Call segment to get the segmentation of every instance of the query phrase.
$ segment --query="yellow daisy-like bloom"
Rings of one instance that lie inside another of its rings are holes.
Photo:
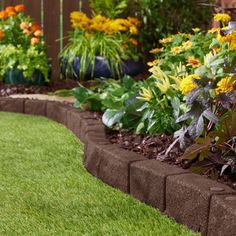
[[[160,62],[160,60],[158,59],[155,60],[151,62],[149,62],[146,64],[150,67],[152,67],[158,65]]]
[[[120,18],[114,19],[110,19],[106,17],[99,15],[97,15],[92,18],[87,17],[87,15],[82,12],[77,11],[73,11],[70,15],[72,26],[74,28],[78,28],[82,30],[97,32],[102,32],[109,35],[118,33],[119,32],[129,32],[134,35],[139,33],[137,27],[140,23],[138,19],[129,17],[126,19]]]
[[[216,21],[223,22],[227,22],[231,20],[231,19],[230,15],[223,13],[219,13],[214,15],[214,20]]]
[[[149,51],[149,52],[153,54],[157,54],[164,51],[164,47],[160,48],[155,48]]]
[[[186,51],[191,49],[193,45],[193,43],[189,40],[187,41],[182,44],[182,50],[185,50]]]
[[[130,24],[130,25],[139,26],[140,24],[140,22],[137,18],[129,17],[127,19]]]
[[[198,87],[193,81],[193,79],[200,79],[201,77],[197,74],[192,74],[194,75],[189,75],[186,77],[180,82],[179,89],[181,91],[183,95],[186,95],[194,89]]]
[[[220,29],[221,28],[213,28],[209,30],[208,29],[208,33],[214,34],[215,33],[219,33]]]
[[[192,31],[195,33],[197,33],[201,31],[201,29],[199,28],[192,28]]]
[[[80,29],[85,30],[89,28],[90,23],[91,19],[86,16],[87,15],[83,13],[78,11],[75,11],[71,13],[70,16],[71,21],[73,29],[74,28],[82,28]]]
[[[130,29],[129,29],[131,34],[133,35],[137,35],[138,34],[138,30],[136,26],[131,26]]]
[[[222,36],[221,37],[220,32],[217,36],[218,41],[221,43],[229,43],[229,46],[230,50],[236,50],[236,31],[235,29],[232,33],[224,36]]]
[[[190,66],[194,68],[199,68],[197,67],[201,66],[200,60],[195,58],[194,56],[190,56],[189,58],[188,56],[187,62],[187,66]]]
[[[183,47],[181,46],[177,46],[172,48],[171,49],[171,53],[175,55],[176,55],[182,52],[183,51]]]
[[[173,38],[171,37],[166,37],[168,38],[164,38],[158,41],[162,44],[164,44],[172,42]]]
[[[226,77],[222,79],[217,83],[217,88],[215,90],[216,95],[219,95],[221,93],[227,93],[233,91],[235,86],[236,82],[232,77]]]
[[[137,97],[137,99],[149,102],[153,97],[153,94],[150,88],[141,88],[141,89],[140,93],[139,91],[140,97]]]

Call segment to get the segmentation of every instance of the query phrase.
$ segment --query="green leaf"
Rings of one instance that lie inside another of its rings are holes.
[[[125,113],[126,112],[122,109],[121,109],[117,111],[118,110],[107,109],[103,115],[102,120],[104,124],[108,127],[112,127],[115,124],[120,121],[122,117]]]

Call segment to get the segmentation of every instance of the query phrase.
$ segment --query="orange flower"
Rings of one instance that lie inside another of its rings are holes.
[[[4,37],[5,36],[4,31],[0,30],[0,39],[1,41]]]
[[[35,23],[33,23],[31,27],[31,30],[34,32],[38,31],[36,30],[41,30],[41,29],[40,25],[39,25]]]
[[[23,31],[23,35],[24,34],[28,36],[32,33],[27,29],[24,29]]]
[[[194,68],[197,68],[201,66],[201,64],[200,60],[194,57],[195,56],[190,56],[189,58],[188,56],[187,63],[188,63],[187,66],[190,66]]]
[[[10,7],[6,7],[5,11],[8,13],[13,12],[15,12],[15,8],[12,6],[8,6]]]
[[[25,11],[25,8],[24,4],[18,4],[20,5],[16,5],[14,8],[16,12],[21,12]]]
[[[20,27],[20,29],[25,30],[25,29],[29,29],[29,23],[27,22],[21,22]]]
[[[0,11],[0,19],[3,20],[7,18],[8,16],[7,12],[5,11]]]
[[[39,39],[35,37],[34,37],[32,38],[31,39],[31,45],[33,46],[39,43]]]
[[[7,12],[9,17],[17,15],[16,14],[16,12],[14,11],[9,11],[11,12]]]
[[[129,40],[131,44],[134,44],[132,45],[137,46],[138,45],[138,41],[136,39],[132,38],[129,39]]]
[[[37,37],[41,37],[43,34],[41,30],[38,30],[34,32],[34,36]]]

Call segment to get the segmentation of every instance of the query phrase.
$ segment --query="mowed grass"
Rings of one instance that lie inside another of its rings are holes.
[[[181,235],[186,236],[197,235],[183,226],[177,224],[172,220],[163,216],[156,210],[143,204],[127,195],[106,185],[86,172],[82,164],[83,146],[66,128],[45,118],[6,113],[0,112],[0,235],[92,235],[107,235],[111,236],[122,235],[147,236],[151,235],[170,236]]]

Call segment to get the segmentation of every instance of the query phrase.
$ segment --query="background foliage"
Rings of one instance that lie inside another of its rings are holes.
[[[211,9],[206,7],[201,7],[198,0],[134,0],[130,0],[129,4],[132,13],[142,20],[143,26],[141,32],[140,41],[145,49],[150,49],[156,46],[160,38],[167,36],[165,35],[181,32],[190,32],[193,27],[198,27],[200,26],[205,29],[210,23],[212,15]],[[204,2],[208,3],[212,2],[212,0],[207,0]]]

